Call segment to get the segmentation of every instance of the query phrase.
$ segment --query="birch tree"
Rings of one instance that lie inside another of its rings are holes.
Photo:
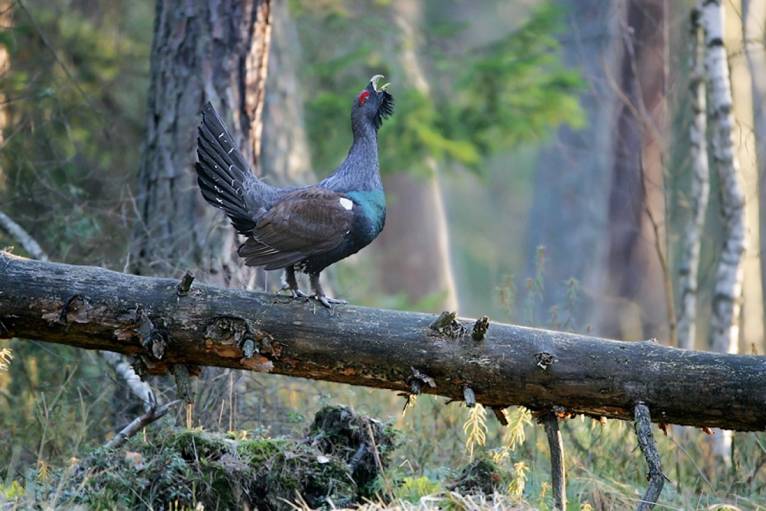
[[[698,274],[702,233],[709,194],[709,167],[706,134],[707,130],[706,95],[703,36],[701,23],[702,6],[700,1],[692,10],[690,27],[691,55],[690,95],[693,118],[689,130],[690,150],[692,173],[688,198],[690,206],[689,220],[684,233],[679,265],[679,273],[680,305],[678,313],[678,347],[686,349],[694,349],[697,304]]]
[[[759,179],[756,144],[754,128],[754,108],[753,87],[747,62],[743,4],[741,0],[727,0],[724,5],[726,17],[724,42],[729,58],[733,105],[734,124],[732,138],[744,185],[745,200],[744,204],[746,223],[746,249],[743,262],[743,277],[740,349],[746,351],[761,344],[764,336],[762,275],[760,258],[759,207]]]
[[[705,68],[709,91],[713,154],[720,184],[724,237],[715,277],[710,334],[710,343],[713,350],[724,353],[736,353],[738,349],[740,314],[740,301],[743,278],[743,258],[746,248],[745,196],[743,189],[743,181],[733,142],[733,130],[734,124],[731,86],[724,37],[725,15],[721,0],[706,0],[703,6],[702,24],[704,28],[706,53]],[[714,452],[725,460],[729,460],[731,434],[718,433],[713,443]]]

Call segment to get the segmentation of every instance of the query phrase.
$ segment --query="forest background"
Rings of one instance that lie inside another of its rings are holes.
[[[349,146],[348,112],[352,98],[372,74],[385,74],[397,101],[395,116],[382,127],[379,146],[390,210],[384,235],[366,250],[336,267],[330,276],[333,292],[355,304],[434,312],[454,308],[462,314],[623,339],[654,339],[679,346],[687,259],[683,247],[699,192],[694,187],[695,143],[690,137],[696,110],[695,40],[689,19],[695,2],[660,0],[393,1],[293,0],[274,3],[259,171],[268,180],[283,184],[312,182],[330,172]],[[145,144],[155,3],[150,1],[62,0],[1,1],[0,6],[0,209],[25,228],[52,260],[179,277],[189,264],[184,258],[161,261],[160,269],[135,266],[137,224],[142,225],[140,172]],[[391,420],[403,433],[393,477],[412,481],[404,498],[436,491],[457,467],[484,451],[507,466],[513,478],[506,491],[521,502],[545,507],[549,491],[545,439],[524,409],[509,410],[510,427],[503,428],[482,410],[423,396],[402,414],[403,398],[389,392],[223,370],[212,374],[197,403],[195,425],[219,431],[257,430],[275,436],[300,434],[320,407],[328,403],[349,404],[362,413]],[[0,348],[0,461],[0,493],[10,494],[105,441],[140,409],[100,355],[59,346],[13,341]],[[759,0],[725,0],[727,49],[734,102],[733,140],[742,179],[748,225],[736,349],[764,354],[761,179],[766,164],[766,6]],[[674,430],[657,438],[671,481],[663,501],[677,509],[700,509],[723,502],[754,509],[766,503],[766,435],[737,433],[724,454],[699,431]],[[629,425],[576,419],[563,428],[569,442],[570,500],[578,506],[608,509],[633,505],[646,483]],[[716,273],[726,233],[720,198],[725,194],[711,155],[710,194],[701,241],[696,315],[689,348],[712,349]],[[0,231],[0,243],[28,256],[12,236]],[[274,288],[277,276],[259,277],[256,287]]]

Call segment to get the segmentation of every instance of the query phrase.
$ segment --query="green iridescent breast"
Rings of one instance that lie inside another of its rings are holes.
[[[374,190],[372,191],[351,192],[346,194],[355,201],[362,209],[363,214],[368,218],[370,222],[374,227],[377,235],[382,229],[385,219],[386,202],[384,190]]]

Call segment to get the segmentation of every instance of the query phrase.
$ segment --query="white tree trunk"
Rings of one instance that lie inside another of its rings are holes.
[[[733,102],[734,128],[733,141],[744,184],[746,229],[746,251],[744,255],[741,325],[739,344],[740,351],[750,352],[752,346],[759,346],[764,338],[762,276],[760,257],[759,208],[759,181],[757,155],[754,128],[754,108],[753,87],[746,55],[744,21],[742,17],[743,7],[741,0],[728,0],[724,3],[726,11],[726,22],[724,44],[729,56]]]
[[[689,131],[692,174],[689,196],[690,210],[689,222],[684,232],[679,268],[680,307],[678,313],[678,347],[685,349],[694,349],[699,264],[702,233],[709,194],[709,169],[706,134],[707,129],[706,106],[706,91],[704,65],[704,44],[701,24],[702,7],[700,1],[693,9],[691,20],[691,62],[690,93],[693,118]]]
[[[743,276],[743,258],[746,248],[745,196],[743,190],[743,182],[734,148],[732,133],[734,124],[731,86],[726,52],[724,45],[724,11],[721,0],[706,0],[703,7],[703,23],[707,53],[705,59],[705,67],[710,90],[709,94],[712,130],[713,152],[720,183],[722,210],[724,225],[724,241],[716,272],[711,323],[711,347],[716,351],[734,354],[738,350],[740,302]],[[719,432],[713,442],[714,452],[725,461],[730,461],[731,436]]]

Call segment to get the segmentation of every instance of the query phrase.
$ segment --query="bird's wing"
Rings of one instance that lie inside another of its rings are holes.
[[[285,267],[294,264],[311,255],[328,251],[338,246],[351,228],[353,217],[353,202],[343,195],[324,188],[310,187],[289,193],[258,219],[257,225],[249,234],[250,238],[239,248],[238,254],[246,259],[246,264],[253,266],[265,266],[267,270]]]
[[[227,214],[238,231],[244,234],[255,228],[257,216],[264,212],[271,199],[278,195],[278,190],[256,178],[245,161],[212,105],[209,101],[203,108],[203,118],[198,130],[198,161],[195,166],[198,176],[198,182],[202,194],[209,203],[222,210]]]

